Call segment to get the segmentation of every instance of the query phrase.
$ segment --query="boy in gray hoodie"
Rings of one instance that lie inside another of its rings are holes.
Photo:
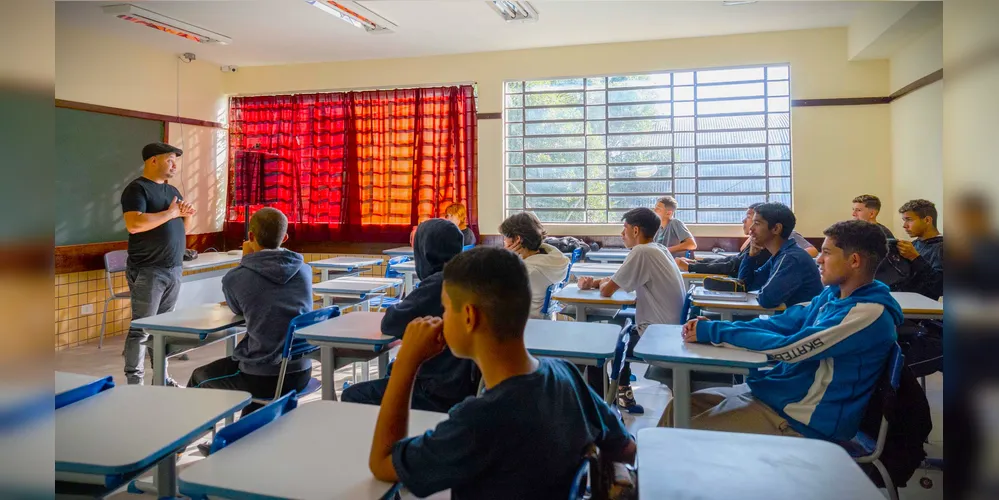
[[[246,391],[259,398],[270,398],[274,396],[280,368],[280,358],[288,326],[294,317],[313,310],[312,269],[298,253],[282,248],[281,244],[287,240],[288,221],[283,213],[273,208],[263,208],[251,216],[249,228],[249,240],[243,243],[243,255],[240,265],[230,271],[223,277],[222,285],[228,306],[234,313],[245,316],[247,332],[230,357],[220,359],[195,369],[186,387],[213,388]],[[289,361],[282,393],[304,389],[311,377],[311,360],[304,358]],[[244,416],[260,407],[252,404],[242,411]]]

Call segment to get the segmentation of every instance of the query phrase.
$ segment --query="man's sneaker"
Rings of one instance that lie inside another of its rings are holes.
[[[167,378],[164,385],[170,387],[180,387],[182,388],[184,386],[180,386],[175,380],[171,378]]]
[[[644,408],[636,402],[632,388],[629,386],[623,386],[618,389],[617,401],[619,406],[630,414],[644,414]]]

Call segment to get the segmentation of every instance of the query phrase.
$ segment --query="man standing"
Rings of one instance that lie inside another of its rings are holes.
[[[182,150],[164,143],[153,143],[145,146],[142,151],[144,163],[143,174],[125,187],[120,197],[125,225],[129,234],[126,276],[131,296],[132,320],[168,312],[173,309],[179,294],[183,256],[186,245],[186,232],[196,211],[191,204],[184,201],[179,191],[167,182],[177,173],[177,158],[183,154]],[[128,384],[142,384],[148,336],[140,329],[132,327],[128,332],[125,344],[125,373]],[[177,385],[167,374],[165,380],[167,385]]]
[[[652,241],[667,248],[670,253],[675,255],[682,254],[686,251],[696,250],[697,246],[696,241],[684,223],[675,217],[675,212],[679,206],[677,200],[671,196],[664,196],[657,201],[654,211],[660,220],[660,225]]]
[[[862,220],[876,224],[882,231],[885,235],[887,239],[896,239],[888,228],[876,221],[882,207],[881,201],[876,195],[864,194],[853,199],[852,204],[852,218],[855,220]]]

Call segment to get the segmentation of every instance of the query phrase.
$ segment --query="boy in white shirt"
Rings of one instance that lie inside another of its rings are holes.
[[[649,208],[634,208],[623,215],[624,228],[621,234],[626,247],[631,249],[627,258],[617,272],[609,278],[597,279],[590,277],[579,277],[578,287],[582,290],[599,288],[602,296],[609,297],[619,289],[636,292],[636,325],[630,336],[627,356],[632,356],[634,348],[645,329],[651,324],[683,324],[681,315],[685,292],[681,272],[667,248],[652,241],[660,225],[660,218]],[[630,383],[631,370],[630,363],[625,363],[619,376],[618,405],[630,413],[637,414],[644,413],[644,409],[636,402]]]

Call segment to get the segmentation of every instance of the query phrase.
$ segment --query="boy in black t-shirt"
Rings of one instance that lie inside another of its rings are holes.
[[[477,247],[454,258],[445,266],[442,299],[445,309],[443,318],[419,318],[409,324],[381,406],[369,460],[370,468],[376,479],[399,482],[420,497],[450,488],[453,498],[542,499],[565,498],[586,447],[596,443],[604,457],[617,462],[633,462],[637,447],[618,417],[586,383],[574,366],[562,360],[536,359],[527,352],[523,337],[531,306],[531,290],[525,266],[517,254],[495,247]],[[487,391],[478,398],[468,398],[451,409],[447,420],[421,436],[407,439],[409,402],[419,364],[441,352],[447,345],[456,356],[473,359],[482,372]]]

